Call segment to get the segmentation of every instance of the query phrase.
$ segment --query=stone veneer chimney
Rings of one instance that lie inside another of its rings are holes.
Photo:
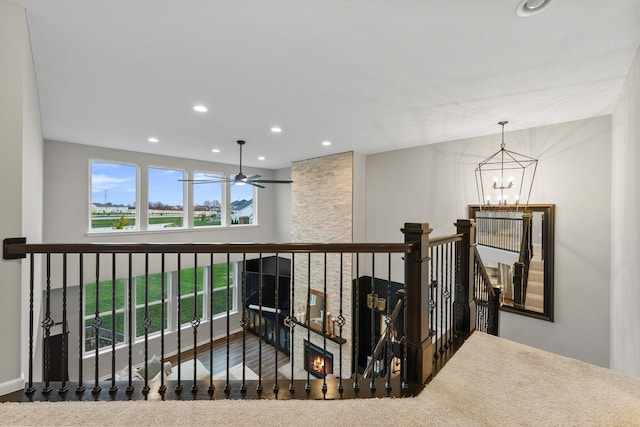
[[[309,243],[352,243],[354,234],[354,152],[349,152],[292,163],[292,179],[294,183],[291,196],[292,216],[292,242]],[[352,270],[352,258],[350,254],[343,256],[343,315],[346,321],[343,331],[343,337],[347,341],[342,346],[342,370],[344,378],[351,376],[352,342],[352,280],[355,274]],[[327,258],[327,289],[327,310],[333,318],[338,316],[340,305],[340,264],[339,255],[329,254]],[[306,301],[308,284],[308,256],[297,256],[295,260],[295,300],[290,304],[295,313]],[[311,288],[322,292],[324,288],[324,257],[319,254],[311,256]],[[304,341],[307,337],[306,329],[298,326],[295,331],[293,346],[294,361],[296,369],[303,370],[304,350]],[[327,351],[334,353],[334,375],[338,375],[340,345],[327,339]],[[310,335],[311,342],[319,347],[323,347],[323,336],[312,331]]]

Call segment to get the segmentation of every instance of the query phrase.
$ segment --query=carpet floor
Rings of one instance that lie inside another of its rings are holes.
[[[287,401],[253,400],[98,402],[29,403],[5,403],[0,406],[0,425],[134,426],[151,425],[244,425],[277,426],[377,425],[464,426],[640,426],[640,379],[623,376],[613,371],[481,333],[474,333],[418,397],[399,399],[369,399],[334,401]]]

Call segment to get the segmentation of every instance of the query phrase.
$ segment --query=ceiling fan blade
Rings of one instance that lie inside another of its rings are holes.
[[[251,182],[261,183],[280,184],[290,184],[294,182],[291,180],[269,180],[257,179],[259,180],[254,180]]]
[[[228,182],[232,185],[236,184],[241,185],[248,184],[260,188],[267,188],[260,184],[290,184],[294,181],[288,180],[276,180],[260,179],[261,175],[253,175],[247,178],[242,171],[242,153],[246,141],[238,140],[240,158],[239,167],[239,173],[233,176],[227,177],[218,175],[206,174],[199,175],[212,179],[181,179],[180,181],[196,184],[217,183]]]
[[[185,182],[189,182],[195,184],[220,183],[223,182],[228,182],[228,180],[224,179],[215,180],[203,179],[180,179],[177,181]]]

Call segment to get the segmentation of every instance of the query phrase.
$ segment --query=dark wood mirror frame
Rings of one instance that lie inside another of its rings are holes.
[[[324,309],[326,297],[325,293],[312,289],[311,288],[309,297],[312,302],[314,298],[317,303],[309,305],[309,319],[307,319],[307,324],[313,329],[322,332],[323,330],[323,318],[321,314]],[[327,309],[329,304],[326,304]]]
[[[529,310],[523,307],[501,304],[500,310],[553,322],[554,320],[554,234],[555,204],[537,204],[535,205],[528,205],[525,209],[534,213],[538,212],[542,213],[541,235],[542,245],[542,258],[544,262],[543,311],[541,312]],[[469,218],[476,219],[476,213],[482,210],[497,210],[498,208],[482,207],[479,205],[469,205]],[[521,206],[518,211],[524,210]],[[509,210],[504,208],[499,208],[501,210]]]

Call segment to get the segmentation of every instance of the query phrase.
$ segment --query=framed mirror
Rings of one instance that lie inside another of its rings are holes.
[[[308,325],[313,329],[319,331],[323,331],[323,320],[325,316],[325,301],[326,297],[324,293],[311,288],[309,296],[309,314]],[[328,310],[328,304],[327,307]]]
[[[503,206],[490,207],[475,205],[469,205],[469,218],[476,220],[476,240],[478,252],[487,270],[493,286],[501,288],[501,310],[550,321],[554,319],[554,228],[555,204],[539,204],[510,209]]]

